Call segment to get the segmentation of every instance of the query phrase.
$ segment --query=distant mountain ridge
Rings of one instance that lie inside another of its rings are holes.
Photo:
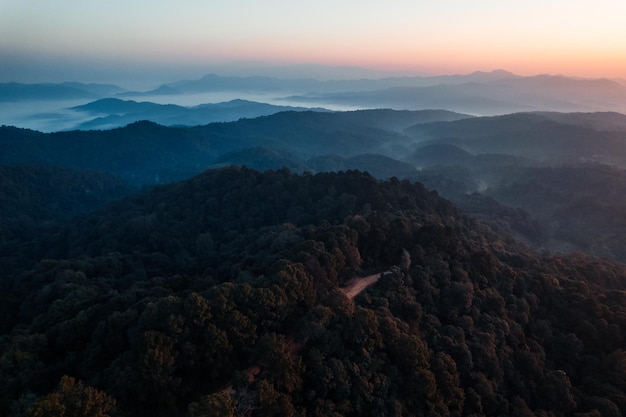
[[[508,115],[467,119],[452,123],[419,124],[408,129],[404,132],[423,144],[436,143],[452,144],[472,153],[501,153],[528,158],[545,163],[593,161],[607,164],[624,166],[626,154],[623,144],[626,139],[626,129],[622,128],[625,116],[617,113],[581,114],[576,116],[536,113],[518,113]],[[595,128],[601,115],[614,127],[615,131],[600,131]]]
[[[362,91],[396,87],[419,87],[432,86],[440,84],[461,84],[471,82],[491,82],[506,78],[516,78],[520,77],[503,69],[489,72],[478,71],[464,75],[420,76],[344,79],[321,80],[314,78],[283,78],[268,76],[229,76],[210,73],[198,79],[177,81],[164,84],[155,89],[143,92],[136,91],[123,93],[124,96],[150,96],[164,94],[177,94],[230,91],[252,91],[263,92],[274,91],[278,92],[282,91],[291,92],[295,91],[308,92],[340,92],[348,90]]]
[[[583,79],[554,75],[521,76],[502,70],[461,75],[425,76],[352,79],[279,78],[268,76],[228,76],[211,73],[197,79],[182,80],[166,83],[147,91],[128,91],[115,85],[78,83],[34,84],[0,83],[0,124],[33,128],[49,132],[73,129],[106,129],[123,126],[138,120],[149,120],[165,125],[188,125],[205,124],[215,121],[230,121],[270,114],[277,110],[324,109],[339,110],[374,109],[415,110],[441,109],[478,116],[488,116],[522,112],[626,112],[626,86],[616,81],[605,79]],[[85,110],[93,107],[86,104],[101,99],[117,99],[152,102],[164,106],[169,104],[186,107],[207,103],[216,107],[214,114],[203,113],[197,108],[185,111],[172,107],[167,108],[171,114],[165,114],[166,107],[146,109],[121,110],[112,106],[108,113],[98,114],[95,120]],[[224,109],[217,110],[218,105],[235,99],[266,103],[266,109],[253,109],[241,102],[240,108],[229,113]],[[12,102],[40,102],[38,106],[11,106]],[[51,104],[42,107],[42,102]],[[278,107],[272,110],[269,105]]]
[[[616,82],[605,79],[593,80],[580,80],[557,76],[541,76],[531,77],[507,77],[481,82],[474,81],[456,84],[441,84],[421,86],[390,87],[376,90],[311,93],[287,98],[293,102],[324,103],[361,106],[366,108],[373,106],[413,110],[431,108],[439,108],[477,115],[499,115],[509,113],[532,111],[580,112],[603,111],[626,111],[626,87]]]
[[[39,163],[83,169],[94,169],[116,174],[135,184],[147,184],[165,182],[188,177],[214,164],[225,162],[218,159],[226,154],[253,148],[279,149],[290,152],[304,161],[314,156],[334,154],[347,158],[363,154],[399,155],[403,153],[411,139],[401,131],[418,123],[426,123],[438,120],[446,121],[463,119],[470,116],[444,111],[416,111],[369,110],[353,112],[282,112],[253,119],[244,119],[234,122],[209,124],[205,126],[169,128],[147,121],[133,123],[123,128],[99,131],[74,131],[45,134],[28,130],[8,127],[0,128],[0,163]],[[240,163],[230,157],[229,163]]]
[[[56,100],[79,99],[94,99],[103,96],[115,95],[121,93],[126,90],[114,85],[92,83],[88,84],[75,82],[57,83],[48,83],[30,84],[10,82],[8,83],[0,83],[0,102],[15,102],[33,100]]]
[[[159,91],[174,95],[194,94],[211,92],[242,91],[279,94],[288,93],[286,99],[292,102],[317,103],[321,106],[333,104],[351,106],[359,108],[387,108],[412,110],[433,109],[443,109],[478,115],[488,115],[527,111],[626,111],[626,86],[608,79],[581,79],[555,75],[521,76],[502,70],[487,72],[476,72],[464,75],[423,76],[368,79],[319,80],[311,78],[276,78],[265,76],[234,77],[209,74],[197,80],[185,80],[164,84],[157,89],[145,92],[125,93],[137,97],[157,95]]]
[[[63,98],[100,98],[174,95],[212,91],[285,91],[302,90],[302,92],[313,91],[340,91],[354,88],[367,90],[403,86],[424,86],[440,84],[460,84],[468,82],[481,82],[492,81],[504,78],[518,78],[515,74],[501,70],[489,72],[479,71],[465,75],[422,76],[319,80],[314,78],[284,78],[268,76],[228,76],[211,73],[194,80],[182,80],[165,83],[154,89],[145,91],[132,91],[113,84],[75,82],[51,83],[26,83],[10,82],[0,83],[0,101],[40,100],[45,99],[53,100]]]
[[[626,204],[622,193],[626,163],[626,115],[615,113],[573,113],[533,112],[490,117],[476,117],[444,111],[361,110],[350,112],[280,112],[269,116],[190,127],[167,127],[145,120],[110,130],[61,132],[49,134],[10,127],[0,127],[0,164],[39,164],[113,174],[136,186],[160,184],[190,177],[206,169],[234,165],[263,170],[287,168],[295,173],[357,170],[366,171],[380,179],[395,177],[418,181],[459,205],[469,213],[489,222],[496,229],[543,249],[562,251],[577,250],[626,261],[622,237],[626,232],[621,221]],[[121,103],[132,108],[139,103]],[[108,101],[95,104],[106,106]]]
[[[308,111],[312,109],[304,107],[280,106],[238,99],[227,102],[204,104],[196,106],[187,107],[170,104],[160,104],[149,102],[139,102],[131,100],[121,100],[117,98],[107,98],[98,100],[87,104],[73,107],[72,110],[100,116],[80,124],[76,128],[85,130],[98,129],[107,129],[124,126],[140,120],[148,120],[165,126],[180,125],[191,126],[202,125],[214,122],[226,122],[235,121],[242,118],[251,118],[268,115],[283,111]],[[314,109],[318,111],[327,111],[324,109]]]
[[[427,166],[419,151],[429,145],[451,145],[470,155],[492,154],[525,159],[536,164],[571,163],[585,161],[622,166],[626,165],[626,116],[614,113],[603,113],[570,115],[551,113],[522,113],[503,116],[477,118],[445,111],[418,111],[364,110],[352,112],[282,112],[267,116],[227,123],[216,123],[187,128],[170,128],[151,122],[136,122],[125,127],[106,131],[80,131],[45,134],[28,130],[5,127],[0,130],[0,163],[41,163],[80,168],[97,169],[119,175],[134,183],[152,183],[184,178],[215,164],[225,163],[255,165],[254,155],[237,152],[259,148],[289,152],[292,165],[312,169],[306,162],[312,158],[327,155],[350,158],[366,154],[375,154],[422,167]],[[109,106],[161,108],[152,104],[108,100],[90,104],[96,108]],[[427,160],[439,158],[443,164],[453,155],[457,165],[460,159],[452,154],[431,154]],[[272,159],[272,151],[258,154],[258,161]],[[611,126],[610,130],[597,130],[598,123]],[[362,167],[349,164],[350,169]],[[226,103],[227,107],[239,103]],[[339,167],[346,162],[337,161]]]

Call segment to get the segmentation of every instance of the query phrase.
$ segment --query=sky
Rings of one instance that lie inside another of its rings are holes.
[[[166,81],[202,75],[215,68],[239,70],[253,67],[310,64],[337,67],[364,67],[387,74],[419,75],[456,74],[503,69],[522,75],[555,74],[591,78],[626,78],[626,0],[446,0],[428,1],[406,0],[292,0],[288,1],[268,0],[113,0],[99,1],[73,0],[0,0],[0,81],[54,82],[63,80],[149,82]]]

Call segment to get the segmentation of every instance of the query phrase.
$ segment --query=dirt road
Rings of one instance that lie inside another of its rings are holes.
[[[381,273],[376,274],[361,278],[356,278],[349,281],[348,282],[346,287],[340,288],[349,299],[353,299],[355,297],[368,287],[378,281],[381,277]]]

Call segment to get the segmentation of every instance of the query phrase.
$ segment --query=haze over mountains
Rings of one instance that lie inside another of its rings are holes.
[[[145,92],[129,91],[115,85],[91,83],[29,84],[8,83],[0,85],[0,100],[7,109],[4,117],[11,117],[11,112],[25,109],[20,127],[47,125],[49,131],[80,129],[80,131],[46,135],[12,128],[3,128],[0,140],[2,163],[37,163],[79,169],[94,169],[117,175],[135,186],[184,179],[205,169],[236,164],[263,170],[286,167],[295,172],[316,172],[361,169],[381,178],[396,177],[422,181],[474,214],[496,222],[492,224],[538,247],[561,250],[581,249],[611,257],[622,257],[615,236],[607,246],[579,233],[564,232],[554,225],[554,216],[568,209],[563,204],[535,195],[545,188],[531,186],[539,169],[557,168],[548,175],[561,176],[563,166],[575,165],[589,176],[601,175],[593,164],[612,167],[606,182],[620,181],[619,170],[626,165],[625,137],[626,117],[618,112],[626,101],[626,88],[618,82],[605,79],[581,79],[543,75],[524,78],[503,70],[450,76],[328,80],[263,76],[222,76],[210,74],[200,78],[167,83]],[[623,204],[597,194],[598,187],[578,192],[604,205]],[[511,195],[513,188],[539,204],[529,206]],[[337,111],[337,109],[385,107],[397,110]],[[576,189],[558,197],[576,205]],[[525,210],[523,215],[504,214],[509,208]],[[32,114],[41,105],[47,111]],[[234,97],[254,97],[258,102]],[[564,193],[562,188],[544,192]],[[66,107],[50,111],[63,102]],[[473,117],[485,113],[496,117]],[[211,98],[232,100],[210,102]]]
[[[141,93],[106,84],[2,84],[0,90],[4,118],[22,121],[0,129],[0,414],[30,417],[55,414],[129,416],[352,416],[616,416],[626,414],[626,311],[626,141],[625,88],[615,81],[574,79],[554,76],[521,77],[499,71],[460,76],[341,80],[216,76],[165,84]],[[349,289],[353,282],[367,282],[355,296]]]
[[[188,125],[204,124],[214,121],[230,121],[242,117],[265,115],[291,108],[322,108],[332,110],[347,110],[381,108],[404,110],[444,109],[474,115],[496,115],[522,111],[588,112],[593,111],[626,111],[626,87],[618,82],[605,79],[581,79],[544,75],[523,77],[504,71],[493,71],[459,75],[424,77],[398,77],[367,79],[320,80],[310,78],[279,78],[267,76],[224,76],[212,74],[196,79],[170,82],[148,91],[128,91],[118,86],[107,84],[64,83],[56,84],[28,84],[10,83],[0,84],[0,109],[2,113],[0,123],[47,131],[114,128],[144,119],[167,125],[183,124]],[[187,108],[164,107],[148,109],[148,103],[176,105]],[[145,103],[142,109],[129,110],[134,101]],[[222,107],[240,105],[240,109],[228,112]],[[107,101],[107,107],[97,100],[113,98],[121,101]],[[264,103],[253,110],[251,101]]]
[[[200,125],[215,122],[229,122],[244,118],[253,118],[283,111],[298,111],[311,110],[304,107],[280,106],[237,99],[222,103],[204,104],[188,107],[179,106],[171,104],[159,104],[147,102],[126,101],[114,98],[98,100],[84,105],[72,107],[72,110],[99,117],[83,123],[76,127],[82,130],[105,129],[124,126],[140,120],[149,120],[167,126],[183,125],[190,126]]]
[[[297,1],[36,1],[0,0],[0,417],[626,417],[626,1]]]
[[[241,164],[258,170],[288,168],[294,172],[323,172],[356,169],[366,171],[380,178],[396,177],[419,181],[455,202],[470,213],[491,223],[493,227],[538,248],[559,251],[581,250],[611,258],[626,260],[620,233],[626,233],[614,214],[626,206],[621,190],[626,162],[626,116],[618,113],[571,113],[537,112],[488,117],[479,117],[444,111],[363,110],[347,112],[286,111],[263,117],[191,127],[168,127],[145,121],[110,130],[58,132],[48,134],[10,127],[0,129],[0,162],[4,164],[43,164],[75,169],[95,170],[118,176],[135,186],[165,183],[190,177],[206,169]],[[120,102],[106,100],[95,104],[119,106]],[[134,108],[146,104],[121,102]]]

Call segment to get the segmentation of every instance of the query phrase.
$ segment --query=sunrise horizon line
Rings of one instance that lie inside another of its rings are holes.
[[[481,67],[471,70],[452,70],[412,69],[396,67],[385,67],[354,64],[332,64],[313,62],[298,62],[282,63],[250,59],[252,60],[226,61],[209,64],[191,63],[175,68],[164,68],[169,63],[164,61],[153,65],[148,64],[138,68],[99,69],[95,71],[76,69],[69,71],[66,77],[61,74],[62,70],[58,68],[47,77],[42,71],[30,75],[23,72],[18,76],[12,77],[8,74],[0,75],[0,83],[41,84],[57,84],[71,82],[124,84],[133,81],[132,78],[152,68],[158,74],[150,85],[157,87],[179,81],[200,79],[210,75],[235,78],[264,77],[279,79],[312,79],[320,81],[371,80],[414,78],[460,77],[482,74],[495,74],[500,73],[512,77],[526,78],[541,77],[558,77],[582,80],[595,80],[626,81],[626,77],[606,75],[581,75],[575,72],[542,70],[532,71],[523,71],[511,69],[504,65],[487,68]],[[298,69],[292,74],[285,73],[291,69]],[[346,71],[342,74],[333,74],[332,71]],[[97,74],[103,71],[110,74]],[[175,75],[180,71],[180,76]],[[324,74],[324,70],[330,73]],[[147,84],[144,88],[150,88]]]

